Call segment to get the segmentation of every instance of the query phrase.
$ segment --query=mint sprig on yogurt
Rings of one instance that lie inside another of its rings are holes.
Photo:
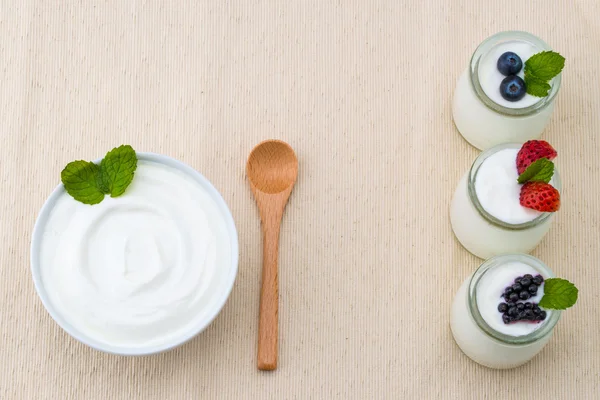
[[[554,173],[554,163],[547,158],[544,157],[537,160],[530,164],[524,172],[519,175],[518,180],[518,184],[523,184],[527,182],[542,182],[549,183]]]
[[[557,52],[551,51],[543,51],[532,56],[524,63],[524,81],[526,85],[526,92],[531,95],[537,97],[543,97],[547,96],[551,87],[549,83],[553,78],[560,74],[564,67],[565,63],[565,58]]]
[[[94,163],[80,160],[71,162],[65,167],[61,173],[61,180],[68,194],[78,201],[82,203],[91,205],[100,203],[106,194],[112,197],[117,197],[123,194],[132,181],[137,167],[137,157],[134,149],[129,145],[123,145],[109,151],[98,165]]]
[[[527,75],[524,81],[526,85],[526,92],[531,95],[535,97],[543,97],[547,96],[551,87],[548,82],[536,77],[535,75]]]
[[[104,192],[112,197],[117,197],[124,193],[126,189],[132,181],[137,167],[137,157],[135,152],[131,146],[127,145],[123,145],[108,152],[100,164],[100,173],[99,177],[100,187]]]
[[[92,162],[78,160],[70,163],[65,167],[61,173],[61,179],[68,194],[72,196],[76,200],[89,205],[100,203],[103,199],[105,194],[100,188],[98,179],[100,167]]]
[[[546,309],[564,310],[574,305],[578,298],[578,290],[574,284],[565,279],[557,278],[550,278],[545,280],[544,290],[544,294],[538,305]]]

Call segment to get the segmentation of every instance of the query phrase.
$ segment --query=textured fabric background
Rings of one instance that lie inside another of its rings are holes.
[[[116,1],[43,2],[0,0],[0,399],[136,399],[259,398],[264,399],[537,398],[552,399],[597,398],[600,384],[599,212],[600,4],[597,0],[314,1],[200,1],[196,2]],[[30,237],[36,216],[69,160],[101,158],[107,150],[122,143],[181,159],[203,173],[219,189],[230,206],[239,231],[240,249],[239,275],[229,301],[216,321],[201,335],[175,351],[151,357],[125,358],[92,351],[68,336],[51,320],[34,291],[29,264]],[[449,305],[460,282],[481,263],[461,248],[453,236],[448,217],[449,202],[457,182],[478,153],[463,140],[452,124],[451,99],[455,83],[478,43],[496,31],[522,29],[537,34],[566,56],[567,64],[553,119],[543,136],[558,148],[564,203],[551,230],[534,254],[580,287],[579,304],[564,314],[549,345],[528,365],[508,372],[482,368],[465,357],[453,342],[449,328]],[[253,145],[266,138],[286,139],[298,151],[300,175],[284,217],[280,248],[280,364],[276,373],[261,373],[255,369],[261,256],[260,220],[244,172],[246,158]]]

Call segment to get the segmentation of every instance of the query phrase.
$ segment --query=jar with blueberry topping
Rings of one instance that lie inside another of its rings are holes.
[[[530,57],[538,53],[551,50],[550,46],[539,38],[527,32],[510,31],[496,34],[483,41],[474,52],[469,65],[459,78],[455,89],[452,108],[454,122],[461,135],[476,148],[484,150],[499,144],[510,142],[524,142],[528,140],[539,138],[549,121],[554,108],[554,101],[561,85],[561,77],[560,73],[548,82],[550,88],[545,97],[537,97],[525,92],[524,75],[525,64]],[[512,70],[505,70],[507,58],[506,53],[517,55],[518,60],[514,65],[522,67],[516,72]]]

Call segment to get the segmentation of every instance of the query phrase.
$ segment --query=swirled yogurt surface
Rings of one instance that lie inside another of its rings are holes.
[[[53,206],[43,229],[39,253],[40,272],[44,288],[53,307],[66,322],[90,338],[109,345],[135,347],[158,346],[170,343],[190,333],[218,307],[232,270],[232,242],[223,212],[210,194],[193,176],[175,167],[158,162],[140,159],[134,179],[124,195],[116,198],[106,197],[100,204],[89,206],[78,202],[63,192]]]

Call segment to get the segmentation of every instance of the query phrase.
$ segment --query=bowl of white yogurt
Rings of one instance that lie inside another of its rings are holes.
[[[208,180],[191,167],[167,156],[149,153],[137,153],[138,165],[133,181],[122,196],[114,198],[107,196],[100,204],[89,205],[78,202],[68,195],[62,183],[55,189],[42,207],[33,231],[31,249],[31,267],[36,290],[49,314],[72,337],[97,350],[122,355],[146,355],[169,350],[190,340],[207,327],[217,316],[226,302],[234,284],[238,266],[238,241],[237,232],[231,212],[220,194]]]

